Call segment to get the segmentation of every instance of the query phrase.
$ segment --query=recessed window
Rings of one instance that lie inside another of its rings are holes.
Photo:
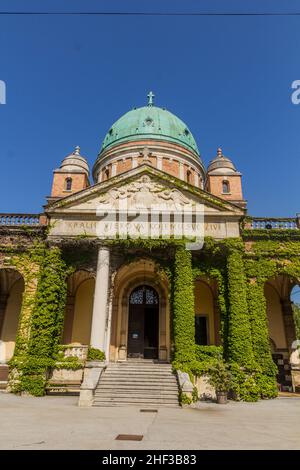
[[[110,137],[113,133],[113,129],[112,127],[109,131],[109,132]]]
[[[230,186],[228,181],[223,181],[222,184],[222,190],[223,194],[229,193],[230,191]]]
[[[189,170],[187,170],[186,179],[187,177],[187,182],[190,183],[191,183],[191,171]]]
[[[207,316],[198,314],[196,314],[195,317],[195,343],[198,345],[208,345],[208,320]]]
[[[186,128],[184,131],[185,136],[189,136],[190,133],[188,129]]]
[[[110,175],[109,174],[109,169],[106,169],[104,172],[105,181],[106,180],[108,180]]]
[[[65,183],[65,190],[70,191],[71,191],[72,187],[72,178],[66,178]]]
[[[145,124],[148,126],[149,126],[153,123],[153,119],[149,117],[148,116],[145,120]]]

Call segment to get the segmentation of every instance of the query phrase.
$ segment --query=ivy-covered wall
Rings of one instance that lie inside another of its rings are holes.
[[[172,325],[174,348],[173,364],[175,368],[181,368],[196,376],[208,371],[210,365],[220,353],[228,363],[232,372],[234,397],[245,400],[276,397],[276,369],[271,356],[264,290],[264,283],[271,278],[282,273],[300,283],[300,241],[278,238],[274,240],[267,238],[252,239],[247,232],[245,238],[217,241],[210,238],[205,240],[204,248],[199,253],[186,250],[184,244],[171,241],[111,241],[112,249],[129,260],[146,254],[158,264],[168,276],[172,290]],[[59,346],[63,325],[66,294],[66,278],[75,265],[70,249],[67,258],[58,247],[49,247],[42,241],[33,243],[25,250],[5,250],[6,266],[15,266],[24,278],[25,288],[14,357],[11,363],[10,388],[15,392],[26,391],[35,395],[43,395],[47,371],[53,366],[59,354]],[[221,346],[215,349],[195,347],[194,281],[201,277],[213,279],[217,286],[217,300],[220,317],[220,330]],[[90,250],[85,247],[85,264],[91,263],[89,256]],[[78,265],[78,254],[82,241],[78,240],[76,255]]]
[[[38,396],[44,393],[48,369],[53,366],[58,354],[64,319],[64,312],[66,300],[66,281],[68,270],[61,256],[60,248],[50,248],[45,245],[39,245],[31,250],[31,255],[38,264],[39,270],[34,272],[36,288],[33,296],[27,297],[25,288],[23,299],[23,305],[16,342],[14,356],[10,362],[10,390],[16,392],[26,392]],[[26,314],[26,323],[23,315],[24,305]],[[26,336],[25,332],[24,324],[26,324]]]
[[[180,363],[187,363],[195,360],[195,324],[194,301],[194,282],[192,266],[192,256],[190,251],[186,250],[184,246],[177,248],[175,255],[174,267],[173,298],[173,325],[175,350],[174,359]]]

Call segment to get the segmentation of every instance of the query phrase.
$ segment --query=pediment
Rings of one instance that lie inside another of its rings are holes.
[[[99,205],[116,207],[126,200],[132,209],[145,207],[149,208],[153,205],[158,205],[160,204],[173,209],[181,208],[190,204],[203,204],[205,207],[205,213],[216,214],[222,213],[242,216],[244,212],[242,208],[214,196],[198,188],[196,188],[164,173],[143,164],[139,169],[127,172],[127,178],[120,178],[116,177],[106,182],[97,184],[83,191],[79,192],[50,204],[46,208],[46,212],[50,214],[59,213],[95,213]]]
[[[90,188],[52,203],[46,207],[46,212],[50,217],[53,227],[50,231],[50,236],[77,236],[81,235],[98,236],[99,218],[102,214],[113,214],[118,213],[118,221],[120,213],[139,214],[147,212],[163,214],[176,214],[191,211],[203,214],[203,221],[205,221],[205,235],[213,236],[220,238],[239,235],[239,219],[244,215],[244,211],[237,206],[214,196],[200,189],[196,188],[147,165],[143,165],[124,174],[102,183],[97,184]]]

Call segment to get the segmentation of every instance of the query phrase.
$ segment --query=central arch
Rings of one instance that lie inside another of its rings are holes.
[[[137,287],[132,291],[129,297],[129,302],[127,354],[128,358],[158,359],[159,327],[159,297],[157,292],[153,287],[144,284]]]
[[[169,288],[167,277],[162,272],[158,273],[157,266],[152,260],[142,259],[120,267],[115,276],[114,281],[112,304],[110,342],[109,357],[110,361],[125,361],[131,357],[156,358],[161,361],[169,361],[171,352],[170,337],[170,321]],[[144,296],[148,295],[148,301],[152,301],[157,303],[147,305],[147,300]],[[134,344],[139,341],[133,340],[141,340],[136,351]],[[140,298],[141,304],[134,304]],[[138,338],[131,335],[138,334]],[[138,332],[134,331],[137,325]],[[137,311],[140,310],[140,317]]]

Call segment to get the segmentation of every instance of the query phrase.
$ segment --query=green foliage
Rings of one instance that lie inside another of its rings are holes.
[[[192,402],[197,402],[199,398],[198,391],[197,387],[195,386],[193,387],[192,396]]]
[[[35,305],[32,313],[31,334],[29,345],[29,354],[33,356],[51,358],[58,350],[63,327],[67,290],[66,279],[67,273],[66,264],[61,260],[60,248],[53,248],[46,251],[42,268],[39,278],[38,286]]]
[[[26,392],[35,396],[43,396],[46,383],[46,371],[54,365],[54,361],[47,358],[39,358],[27,356],[23,357],[13,358],[9,363],[11,371],[17,372],[17,381],[11,381],[11,390],[15,393]]]
[[[47,373],[50,367],[54,366],[57,355],[59,351],[59,345],[63,327],[67,288],[66,287],[66,281],[67,271],[65,263],[62,261],[60,248],[44,249],[41,264],[41,268],[38,275],[38,285],[34,303],[32,307],[30,326],[30,336],[25,356],[18,356],[20,349],[18,349],[11,364],[11,368],[16,368],[18,372],[18,379],[15,385],[15,391],[25,391],[33,395],[40,396],[44,394]]]
[[[218,358],[216,365],[210,367],[209,373],[209,377],[208,381],[211,386],[215,388],[216,392],[228,392],[231,386],[232,376],[230,372],[227,364],[222,360]]]
[[[105,359],[105,353],[99,349],[91,347],[88,348],[87,360],[91,361],[95,360],[104,361]]]
[[[242,366],[253,366],[253,356],[250,323],[248,313],[248,309],[246,287],[246,281],[244,271],[244,262],[241,250],[231,249],[227,258],[228,280],[229,319],[228,330],[228,359],[232,362],[236,362]]]
[[[269,374],[265,372],[263,373],[258,371],[256,375],[256,382],[259,388],[260,392],[261,398],[271,399],[272,398],[276,398],[278,395],[278,388],[277,386],[275,374],[271,371]],[[276,366],[273,362],[273,372],[275,367],[277,370]]]
[[[182,404],[188,405],[192,404],[193,400],[193,399],[187,396],[187,394],[181,391],[179,393],[179,403]]]
[[[53,368],[57,369],[76,370],[83,369],[84,365],[83,361],[80,361],[78,357],[62,357],[64,358],[58,360],[54,363]]]
[[[249,314],[251,323],[252,343],[254,358],[260,369],[260,373],[257,377],[257,383],[260,388],[261,396],[264,397],[276,396],[277,392],[276,380],[277,368],[272,358],[270,347],[269,338],[268,323],[266,311],[266,301],[264,293],[264,283],[253,280],[248,283],[248,298]]]
[[[229,365],[229,369],[231,373],[231,389],[233,393],[233,398],[249,402],[253,402],[257,401],[260,397],[260,391],[259,387],[256,382],[255,377],[255,372],[246,368],[242,368],[239,364],[235,362],[231,362]]]
[[[194,301],[194,286],[191,257],[191,253],[183,247],[178,247],[175,254],[174,273],[174,280],[173,303],[174,319],[173,323],[175,348],[175,360],[184,363],[195,360],[195,324]]]
[[[256,230],[250,229],[243,229],[242,232],[242,236],[244,239],[259,240],[290,240],[294,239],[299,240],[300,238],[300,231],[297,229],[254,229]]]
[[[195,347],[196,359],[201,362],[209,361],[213,359],[213,360],[217,360],[221,357],[222,357],[223,350],[222,346],[208,345],[210,346],[202,345],[196,345]]]

